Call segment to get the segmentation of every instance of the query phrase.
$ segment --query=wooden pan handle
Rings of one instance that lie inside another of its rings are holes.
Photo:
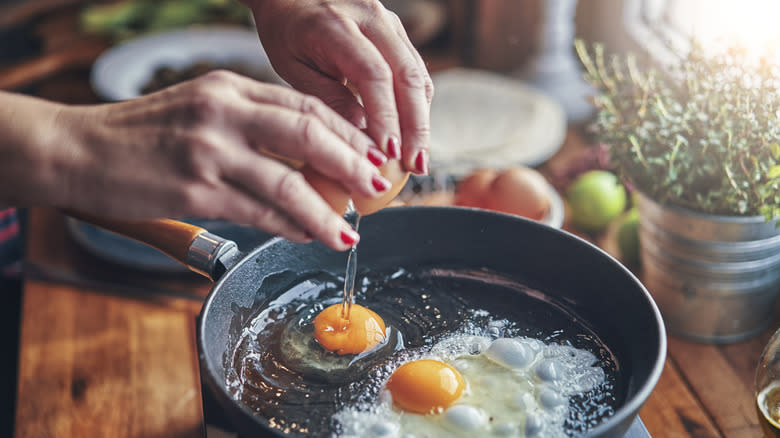
[[[122,235],[153,247],[161,251],[187,266],[189,252],[191,245],[196,238],[207,231],[201,227],[175,220],[166,218],[143,220],[130,220],[110,219],[68,210],[64,212],[70,216],[88,223]]]

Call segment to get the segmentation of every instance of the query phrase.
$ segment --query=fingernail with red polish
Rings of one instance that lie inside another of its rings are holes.
[[[383,192],[389,189],[392,185],[388,180],[380,175],[372,175],[372,185],[377,192]]]
[[[387,157],[378,149],[370,146],[367,153],[367,157],[371,163],[378,167],[382,165],[387,161]]]
[[[389,158],[396,159],[401,159],[401,153],[400,142],[397,137],[393,136],[389,136],[387,143],[387,149]]]
[[[340,234],[341,241],[348,245],[355,245],[359,241],[359,237],[358,233],[353,230],[346,231],[342,230]]]
[[[417,172],[422,175],[427,175],[429,170],[428,167],[428,163],[427,154],[425,150],[420,150],[417,154],[415,161],[415,167]]]

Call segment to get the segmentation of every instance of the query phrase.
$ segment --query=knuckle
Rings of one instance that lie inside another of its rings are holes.
[[[392,12],[387,9],[381,1],[372,1],[367,3],[368,4],[366,9],[371,17],[375,18],[387,13]]]
[[[358,74],[362,77],[368,78],[372,81],[391,82],[393,78],[393,73],[388,63],[384,59],[380,58],[373,59],[373,58],[357,64]]]
[[[427,87],[427,82],[430,81],[423,69],[420,68],[417,63],[410,60],[402,64],[398,72],[398,78],[401,85],[405,87],[421,90],[425,90]]]
[[[297,133],[299,133],[301,145],[303,146],[302,150],[305,159],[309,159],[308,154],[311,150],[313,145],[318,141],[322,128],[322,123],[316,118],[311,115],[303,114],[299,117]]]
[[[224,85],[229,83],[233,81],[237,74],[225,69],[215,69],[201,76],[204,83],[215,85]]]
[[[366,135],[359,130],[355,129],[350,131],[347,135],[347,142],[350,147],[359,154],[364,157],[366,156],[369,147],[368,144],[370,140],[366,138]]]
[[[435,89],[434,84],[429,74],[426,72],[424,76],[425,76],[425,86],[424,84],[426,98],[429,104],[431,103],[435,93]]]
[[[421,146],[425,147],[427,144],[431,134],[430,124],[425,124],[419,125],[412,129],[411,135],[410,135],[414,143],[417,143]]]
[[[193,91],[187,104],[194,122],[199,123],[207,122],[220,116],[223,111],[219,95],[212,87],[205,84],[199,84]]]
[[[274,224],[277,218],[276,212],[271,208],[265,205],[261,205],[251,211],[251,216],[249,220],[251,224],[257,225],[257,226],[274,228]]]
[[[368,179],[372,173],[373,175],[372,165],[367,165],[362,157],[355,153],[356,154],[349,154],[346,158],[347,172],[345,176],[349,180],[357,186],[361,181],[364,174]]]
[[[309,95],[304,95],[300,101],[299,110],[302,114],[313,115],[319,114],[322,109],[323,104],[321,100],[316,97]]]
[[[191,114],[196,121],[206,121],[222,115],[227,108],[225,96],[233,89],[232,85],[238,74],[225,70],[214,70],[201,76],[192,83],[188,101],[187,102]]]
[[[273,192],[275,199],[282,205],[290,205],[300,198],[302,192],[307,183],[306,182],[304,177],[299,171],[290,170],[283,175],[279,180]]]
[[[388,10],[385,12],[388,17],[392,23],[393,27],[396,29],[404,29],[404,27],[402,21],[396,12],[395,12],[391,10]]]

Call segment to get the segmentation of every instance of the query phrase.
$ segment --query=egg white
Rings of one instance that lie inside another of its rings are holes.
[[[460,399],[442,413],[425,415],[405,412],[394,406],[389,391],[383,390],[373,404],[346,408],[333,417],[341,426],[339,437],[402,438],[497,436],[508,437],[566,437],[563,426],[568,415],[569,398],[573,395],[591,390],[605,381],[605,372],[596,365],[597,359],[592,353],[569,346],[544,343],[538,340],[525,337],[492,339],[484,336],[454,335],[437,342],[427,353],[413,359],[436,359],[448,363],[460,371],[466,383],[466,388]]]

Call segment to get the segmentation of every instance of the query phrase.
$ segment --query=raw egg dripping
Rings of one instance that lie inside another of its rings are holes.
[[[424,359],[406,363],[400,366],[391,376],[386,385],[392,396],[393,402],[404,410],[422,414],[429,414],[442,412],[458,399],[464,391],[465,382],[459,371],[450,365],[439,360]]]
[[[325,350],[334,351],[339,355],[352,354],[359,354],[372,349],[384,341],[386,334],[384,322],[381,317],[369,309],[356,304],[350,306],[349,314],[345,313],[343,305],[339,303],[330,306],[321,311],[314,319],[314,337]]]

